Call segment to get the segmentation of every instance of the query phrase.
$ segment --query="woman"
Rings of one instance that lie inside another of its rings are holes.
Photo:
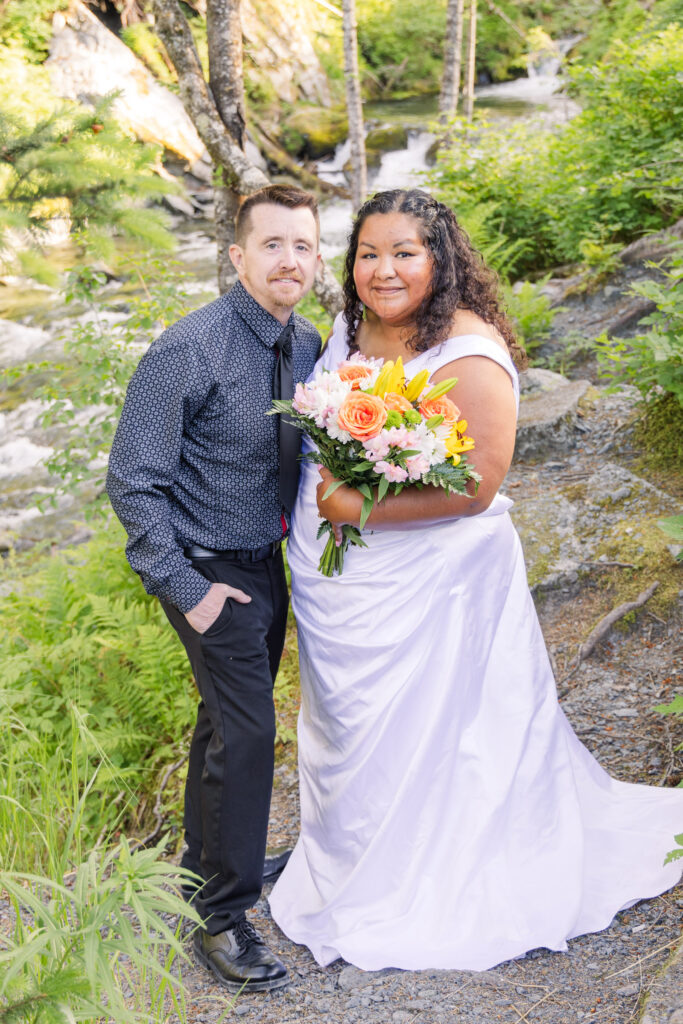
[[[494,280],[445,206],[415,190],[380,193],[363,206],[353,229],[346,261],[345,312],[337,319],[321,364],[332,369],[352,351],[387,359],[403,357],[408,378],[429,367],[432,381],[458,377],[449,396],[461,410],[476,445],[471,458],[483,479],[475,497],[450,496],[438,489],[409,489],[374,508],[364,535],[369,547],[348,549],[343,575],[329,580],[316,571],[323,541],[315,541],[319,514],[337,524],[358,523],[362,497],[344,486],[324,500],[330,474],[305,466],[288,552],[299,633],[302,693],[299,739],[302,835],[270,899],[274,919],[292,940],[308,945],[321,966],[339,957],[367,970],[387,967],[485,969],[537,947],[565,950],[567,938],[606,927],[618,909],[675,885],[681,866],[661,864],[683,822],[683,793],[613,782],[577,740],[557,703],[554,681],[527,584],[520,543],[507,512],[512,502],[497,493],[512,458],[518,391],[513,333],[498,304]]]

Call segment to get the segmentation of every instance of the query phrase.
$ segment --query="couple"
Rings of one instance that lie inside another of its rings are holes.
[[[266,414],[272,401],[312,374],[319,352],[319,336],[293,307],[311,286],[319,263],[316,200],[299,189],[272,185],[245,200],[238,214],[232,258],[240,280],[228,294],[171,327],[152,344],[132,378],[110,459],[108,494],[129,535],[126,554],[149,592],[157,595],[186,648],[201,698],[187,773],[184,865],[205,879],[194,900],[206,926],[195,934],[195,954],[227,988],[265,991],[287,984],[286,968],[267,948],[244,914],[261,892],[273,764],[274,719],[272,690],[284,639],[287,599],[280,544],[293,518],[288,554],[299,634],[302,698],[299,732],[301,836],[270,898],[273,917],[290,939],[307,945],[322,966],[340,957],[369,971],[386,967],[485,969],[537,947],[565,950],[568,937],[605,928],[619,909],[675,885],[681,867],[661,864],[683,822],[683,793],[612,781],[575,737],[557,703],[554,681],[528,588],[521,547],[507,512],[511,502],[497,493],[513,454],[518,391],[514,334],[498,302],[495,281],[447,208],[419,190],[382,192],[363,205],[354,225],[345,264],[345,305],[318,365],[333,369],[352,352],[405,362],[408,377],[428,368],[432,382],[456,376],[452,393],[477,444],[471,458],[483,479],[475,497],[450,496],[437,489],[408,490],[375,506],[366,529],[367,548],[349,548],[342,577],[325,578],[316,571],[323,542],[315,539],[320,514],[335,524],[358,523],[362,497],[343,485],[325,501],[330,475],[304,462],[295,508],[296,469],[286,426]]]

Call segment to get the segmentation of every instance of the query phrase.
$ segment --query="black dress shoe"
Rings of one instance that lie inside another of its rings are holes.
[[[244,916],[232,927],[212,936],[202,928],[195,932],[193,941],[195,954],[199,962],[213,973],[219,983],[232,992],[268,991],[288,985],[287,969],[270,951],[249,921]]]
[[[292,848],[280,847],[267,850],[264,862],[263,881],[271,881],[277,878],[283,871],[292,853]]]

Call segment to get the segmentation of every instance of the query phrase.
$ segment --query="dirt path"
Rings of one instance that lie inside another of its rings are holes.
[[[239,996],[228,1018],[267,1024],[355,1024],[525,1024],[571,1024],[583,1021],[623,1024],[640,1020],[647,993],[680,940],[683,918],[683,886],[620,914],[606,931],[572,940],[566,953],[538,950],[486,972],[389,970],[365,973],[340,961],[321,970],[305,948],[293,945],[270,920],[266,898],[262,898],[252,916],[270,945],[289,965],[292,982],[287,990],[269,995]],[[652,710],[682,690],[681,604],[672,603],[663,614],[644,608],[626,630],[618,630],[560,688],[566,713],[580,738],[612,775],[626,781],[673,785],[683,776],[683,755],[674,748],[683,741],[681,724]],[[617,602],[625,569],[598,564],[561,574],[550,587],[538,587],[536,601],[544,633],[561,682],[568,673],[580,639]],[[606,457],[628,464],[630,456],[626,445],[607,454],[604,447],[614,433],[615,411],[609,404],[590,411],[581,424],[580,445],[561,459],[534,466],[514,465],[507,482],[511,496],[532,500],[540,493],[551,494],[598,471]],[[295,842],[297,831],[297,782],[291,762],[277,769],[271,823],[271,843]],[[194,1022],[216,1022],[229,1001],[207,971],[192,966],[182,972],[189,989]],[[670,571],[666,551],[662,556],[662,570]]]

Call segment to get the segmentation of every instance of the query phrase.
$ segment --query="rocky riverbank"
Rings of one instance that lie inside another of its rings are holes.
[[[563,707],[579,737],[612,775],[626,781],[672,786],[683,778],[682,726],[653,710],[681,690],[683,597],[681,567],[673,560],[676,553],[655,521],[679,509],[683,480],[671,479],[671,492],[643,476],[630,439],[635,406],[632,394],[609,395],[588,381],[578,388],[556,375],[534,371],[526,377],[519,453],[502,489],[516,501],[512,513],[522,537],[541,623],[554,665]],[[606,931],[572,940],[564,954],[538,950],[486,972],[389,970],[365,973],[340,961],[321,970],[306,950],[289,942],[271,921],[265,896],[253,912],[256,924],[291,968],[292,984],[284,992],[239,997],[230,1015],[263,1024],[493,1024],[600,1022],[607,1024],[679,1024],[683,1019],[683,953],[680,948],[683,913],[683,884],[675,890],[620,913]],[[295,842],[298,824],[297,779],[292,757],[277,768],[270,839],[274,845]],[[216,1022],[226,1007],[226,996],[202,967],[184,967],[195,1022]],[[652,599],[613,630],[577,668],[578,646],[611,608],[638,595],[656,580],[659,585]]]

